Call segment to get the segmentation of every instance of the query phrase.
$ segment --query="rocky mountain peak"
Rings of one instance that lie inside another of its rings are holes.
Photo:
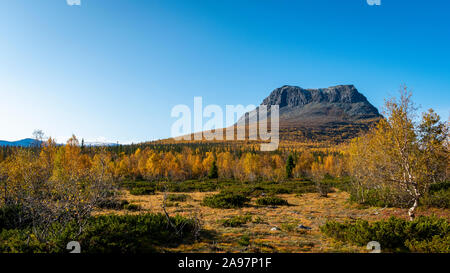
[[[279,105],[280,108],[287,107],[293,107],[305,105],[311,103],[349,103],[368,102],[365,96],[358,92],[358,90],[352,85],[340,85],[326,88],[314,89],[304,89],[300,87],[286,85],[274,90],[262,103],[265,105]]]

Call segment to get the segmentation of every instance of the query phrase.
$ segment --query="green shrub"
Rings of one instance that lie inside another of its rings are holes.
[[[441,189],[437,191],[431,191],[424,196],[420,201],[420,204],[423,205],[427,207],[446,208],[446,209],[450,208],[450,189]]]
[[[178,207],[179,205],[179,203],[177,202],[173,202],[167,201],[165,204],[166,207]]]
[[[119,210],[124,209],[125,206],[129,204],[127,200],[121,200],[117,198],[107,198],[109,199],[102,200],[101,203],[97,204],[97,207],[101,209],[106,209]]]
[[[281,225],[281,229],[288,232],[292,232],[296,230],[297,229],[297,225],[294,223],[282,223]]]
[[[206,192],[215,191],[219,188],[219,184],[215,179],[214,181],[210,180],[187,180],[180,182],[173,181],[167,182],[161,182],[156,185],[156,189],[159,191],[180,192]]]
[[[450,235],[448,235],[443,238],[438,235],[434,235],[431,240],[425,240],[421,241],[413,240],[406,240],[405,244],[412,252],[427,253],[450,253]]]
[[[262,224],[265,223],[263,218],[259,216],[256,217],[252,219],[252,223],[258,224]]]
[[[252,220],[252,217],[248,215],[244,216],[235,216],[231,218],[221,220],[222,225],[226,227],[240,227],[244,225]]]
[[[291,177],[292,179],[292,174],[293,170],[295,167],[294,156],[291,154],[290,153],[286,162],[285,168],[286,178],[290,179]]]
[[[282,182],[282,183],[274,181],[249,181],[227,180],[207,179],[205,180],[188,180],[181,182],[174,181],[164,182],[127,182],[122,184],[130,189],[136,187],[140,187],[153,186],[158,191],[179,192],[204,192],[219,191],[224,192],[239,193],[249,197],[256,197],[261,195],[261,193],[272,194],[285,194],[294,193],[317,192],[313,182],[306,180],[290,180]]]
[[[413,202],[409,194],[395,189],[385,187],[376,189],[357,189],[357,187],[350,187],[346,189],[350,194],[350,200],[365,205],[381,207],[392,207],[407,208],[411,207]],[[443,208],[450,208],[450,182],[443,182],[437,183],[431,185],[428,192],[421,198],[420,203],[421,206]]]
[[[213,161],[208,173],[208,178],[211,179],[217,179],[219,175],[218,174],[218,168],[216,162],[216,160]]]
[[[28,226],[32,223],[31,222],[30,220],[26,218],[24,210],[20,206],[10,205],[6,205],[8,206],[4,206],[0,207],[0,232],[2,229],[6,229],[23,228]]]
[[[365,205],[371,206],[382,207],[389,207],[408,208],[412,206],[412,201],[409,195],[403,192],[400,192],[393,189],[384,188],[376,189],[361,189],[357,190],[356,187],[351,187],[349,192],[350,194],[350,201]]]
[[[3,229],[0,233],[0,253],[47,253],[56,252],[60,249],[55,247],[50,247],[50,244],[42,243],[38,241],[36,237],[32,235],[28,229]]]
[[[134,188],[145,187],[155,187],[156,183],[147,181],[125,181],[120,184],[123,188],[130,190]]]
[[[321,197],[327,197],[329,193],[332,193],[333,191],[331,185],[331,184],[324,182],[319,182],[316,184],[317,190],[317,191]]]
[[[434,252],[447,252],[449,243],[450,226],[447,220],[434,217],[425,217],[421,216],[413,221],[409,221],[393,217],[389,219],[371,223],[364,220],[358,220],[353,223],[348,222],[344,223],[332,222],[328,222],[320,228],[323,233],[340,241],[353,243],[357,245],[364,246],[371,241],[376,241],[380,243],[382,248],[389,251],[426,251],[428,248]]]
[[[214,195],[205,197],[202,203],[205,207],[206,206],[213,208],[225,208],[223,209],[239,208],[245,206],[250,200],[250,199],[241,194],[225,193],[222,193]]]
[[[285,206],[289,205],[287,201],[281,198],[274,196],[270,196],[266,197],[260,198],[256,200],[256,204],[262,206]]]
[[[130,190],[130,194],[135,195],[153,195],[155,193],[155,189],[151,187],[136,187],[138,188],[133,188]]]
[[[429,190],[429,192],[433,193],[436,192],[444,190],[450,190],[450,181],[446,181],[446,182],[435,183],[430,185]]]
[[[167,200],[169,201],[176,202],[185,202],[189,196],[185,194],[168,194],[167,196]]]
[[[193,241],[196,225],[194,221],[180,216],[170,217],[171,221],[181,233],[176,233],[174,229],[170,226],[165,215],[161,214],[142,214],[140,215],[105,215],[90,218],[81,235],[78,235],[79,230],[77,226],[73,223],[65,227],[56,224],[50,228],[58,231],[44,242],[39,242],[29,229],[3,229],[0,233],[0,253],[67,253],[66,246],[69,241],[80,241],[82,253],[121,253],[126,254],[156,252],[158,246],[176,245],[182,242],[189,242]]]
[[[241,246],[249,246],[250,244],[250,237],[248,235],[245,235],[241,236],[237,243]]]
[[[128,205],[124,205],[124,209],[131,211],[137,211],[141,210],[141,206],[136,204],[126,204]]]
[[[121,200],[120,203],[120,205],[119,205],[121,209],[125,209],[128,204],[129,206],[129,202],[126,200]]]
[[[99,216],[91,219],[86,229],[81,236],[75,239],[81,243],[83,253],[141,253],[154,252],[156,246],[164,245],[168,245],[181,242],[190,238],[193,233],[195,226],[192,220],[179,216],[171,217],[171,220],[182,233],[178,234],[170,227],[165,215],[161,214],[142,214],[140,215],[125,215],[119,216],[115,215]]]

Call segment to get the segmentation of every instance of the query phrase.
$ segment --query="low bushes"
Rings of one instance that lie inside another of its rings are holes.
[[[129,204],[130,203],[126,200],[122,200],[117,198],[109,198],[111,199],[106,199],[101,201],[97,206],[98,208],[102,209],[106,209],[119,210],[124,209],[125,206]]]
[[[444,182],[432,184],[430,185],[429,192],[433,193],[436,192],[444,190],[450,190],[450,181],[446,181],[448,182]]]
[[[137,211],[141,210],[141,206],[136,204],[127,204],[122,207],[125,209],[131,211]]]
[[[245,247],[250,245],[250,236],[246,234],[244,235],[242,235],[237,242],[240,246],[245,246]]]
[[[394,188],[381,187],[379,188],[363,188],[354,184],[345,188],[344,190],[350,193],[350,200],[365,205],[381,207],[389,207],[408,208],[412,206],[413,200],[409,194]],[[443,208],[450,208],[450,182],[441,182],[439,183],[431,184],[427,193],[421,198],[420,203],[421,206]]]
[[[350,201],[365,205],[371,206],[382,207],[387,207],[408,208],[412,206],[412,200],[409,195],[394,189],[383,188],[371,189],[365,189],[355,186],[348,189],[350,196]]]
[[[436,235],[431,238],[431,240],[425,240],[421,241],[415,240],[416,239],[406,241],[405,244],[408,248],[409,250],[413,252],[428,253],[450,253],[450,235],[445,235],[447,236],[443,237]]]
[[[151,195],[155,193],[155,187],[156,189],[155,183],[146,181],[126,181],[121,183],[121,186],[126,189],[129,190],[130,194],[135,195]]]
[[[245,196],[240,194],[226,193],[221,193],[214,195],[205,197],[202,203],[205,207],[206,206],[213,208],[222,208],[224,209],[239,208],[244,206],[251,200]]]
[[[155,188],[159,191],[178,192],[203,192],[216,191],[219,187],[219,183],[215,180],[185,180],[187,181],[178,182],[174,181],[168,182],[158,182]],[[226,183],[225,181],[220,183]]]
[[[427,207],[446,208],[446,209],[450,208],[450,190],[448,189],[443,189],[435,192],[429,193],[428,193],[421,199],[420,204]]]
[[[281,229],[288,232],[292,232],[296,230],[297,229],[297,225],[294,223],[282,223],[281,225]]]
[[[247,181],[207,179],[208,180],[188,180],[180,182],[176,181],[160,181],[156,182],[146,181],[125,181],[121,183],[121,187],[131,190],[135,188],[144,188],[149,187],[161,192],[174,192],[178,193],[187,192],[209,192],[216,191],[237,192],[245,195],[248,197],[258,197],[261,193],[272,194],[283,194],[317,192],[317,190],[313,182],[308,180],[290,180],[282,182],[282,183],[274,181]]]
[[[348,222],[344,223],[332,222],[328,222],[320,228],[323,233],[338,240],[364,246],[371,241],[376,241],[381,244],[382,250],[393,251],[435,252],[450,252],[450,226],[447,220],[434,217],[425,217],[421,216],[413,221],[409,221],[393,217],[389,219],[371,223],[364,220],[358,220],[353,223]]]
[[[221,220],[221,224],[226,227],[240,227],[251,221],[252,221],[252,217],[248,215],[244,216],[235,216],[231,218]]]
[[[155,183],[154,182],[146,181],[122,181],[120,184],[120,186],[126,189],[130,190],[134,188],[145,187],[155,187]]]
[[[130,194],[135,195],[151,195],[155,193],[155,189],[151,187],[136,187],[138,188],[133,188],[130,190]]]
[[[330,183],[328,183],[321,181],[323,182],[317,182],[316,185],[317,191],[321,197],[328,197],[328,194],[333,192],[332,187]]]
[[[428,192],[421,200],[420,204],[429,207],[446,208],[450,208],[450,182],[441,182],[443,183],[439,183],[433,184],[431,185]]]
[[[4,206],[0,207],[0,231],[3,229],[22,228],[30,225],[31,224],[31,220],[26,218],[25,213],[25,212],[22,207],[18,206],[10,205],[6,206]]]
[[[168,194],[167,196],[167,200],[173,202],[185,202],[188,198],[189,196],[185,194]]]
[[[285,206],[289,205],[287,201],[281,198],[274,196],[270,196],[266,197],[260,198],[256,200],[256,204],[262,206]]]
[[[0,233],[0,253],[49,253],[60,252],[63,250],[59,247],[51,247],[51,243],[43,243],[38,241],[36,237],[32,235],[29,229],[24,230],[20,229],[3,229]]]
[[[111,215],[92,218],[87,228],[78,239],[82,247],[83,253],[139,253],[154,252],[156,246],[179,242],[183,239],[169,226],[166,216],[162,214],[146,214],[142,215],[127,215],[121,216]],[[188,237],[194,230],[194,222],[181,216],[171,217],[171,221],[176,225],[177,229],[181,229],[184,236]]]
[[[174,229],[170,226],[165,215],[161,214],[142,214],[140,215],[113,215],[99,216],[90,218],[81,235],[78,235],[78,228],[74,225],[70,225],[66,227],[57,226],[51,227],[62,231],[55,237],[48,238],[47,242],[39,242],[29,229],[3,229],[0,233],[0,253],[50,253],[52,252],[67,253],[66,246],[69,241],[80,241],[82,253],[121,253],[126,254],[156,252],[158,246],[175,245],[182,242],[187,242],[191,241],[197,228],[195,221],[180,216],[170,217],[171,221],[180,232],[176,233]]]
[[[312,192],[317,192],[313,182],[309,181],[286,181],[282,183],[277,182],[273,181],[261,181],[259,182],[240,182],[229,185],[223,186],[222,189],[223,192],[239,193],[244,195],[248,197],[257,197],[264,193],[269,195],[299,193],[297,194]]]

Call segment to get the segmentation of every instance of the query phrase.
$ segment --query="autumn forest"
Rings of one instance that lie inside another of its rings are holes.
[[[419,115],[406,87],[398,97],[386,101],[384,116],[370,130],[348,141],[315,143],[285,142],[275,152],[260,152],[257,144],[247,141],[239,143],[200,142],[180,143],[158,141],[139,144],[97,147],[87,146],[74,135],[63,145],[58,144],[51,138],[38,140],[30,147],[1,147],[0,152],[0,252],[66,252],[66,244],[70,241],[80,242],[83,251],[91,253],[194,252],[364,252],[368,241],[377,241],[389,252],[405,251],[416,252],[450,252],[449,213],[450,198],[448,122],[444,122],[432,109]],[[393,227],[399,230],[394,241],[390,238]],[[419,232],[419,227],[424,225],[426,229]]]

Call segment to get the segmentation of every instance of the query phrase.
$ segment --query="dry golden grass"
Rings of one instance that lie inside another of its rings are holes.
[[[201,205],[203,198],[215,192],[203,193],[198,192],[192,193],[184,193],[190,196],[185,202],[174,202],[171,207],[167,207],[167,212],[171,215],[179,214],[189,217],[198,216],[201,220],[205,234],[197,243],[181,245],[176,248],[166,248],[165,251],[176,252],[293,252],[297,253],[304,252],[366,252],[366,248],[347,245],[330,239],[321,234],[319,227],[329,220],[343,221],[350,219],[365,219],[371,221],[383,219],[392,216],[403,217],[407,216],[406,209],[388,208],[362,207],[348,202],[348,193],[337,190],[327,198],[321,198],[315,193],[309,193],[298,196],[291,194],[278,195],[288,201],[291,206],[267,207],[260,207],[256,206],[253,199],[249,206],[239,209],[215,209],[207,207]],[[122,197],[131,203],[140,205],[142,209],[139,213],[151,212],[156,213],[163,212],[161,205],[163,200],[163,193],[145,196],[134,196],[125,191]],[[236,215],[248,215],[252,216],[252,221],[241,227],[224,227],[219,221]],[[418,215],[429,215],[433,214],[450,219],[450,209],[428,209],[426,210],[419,210]],[[244,234],[250,237],[250,245],[246,246],[238,243]],[[123,214],[132,212],[122,211],[102,211],[101,213],[114,213]],[[311,227],[311,230],[303,230],[296,228],[300,224]],[[272,232],[273,226],[280,229]]]

